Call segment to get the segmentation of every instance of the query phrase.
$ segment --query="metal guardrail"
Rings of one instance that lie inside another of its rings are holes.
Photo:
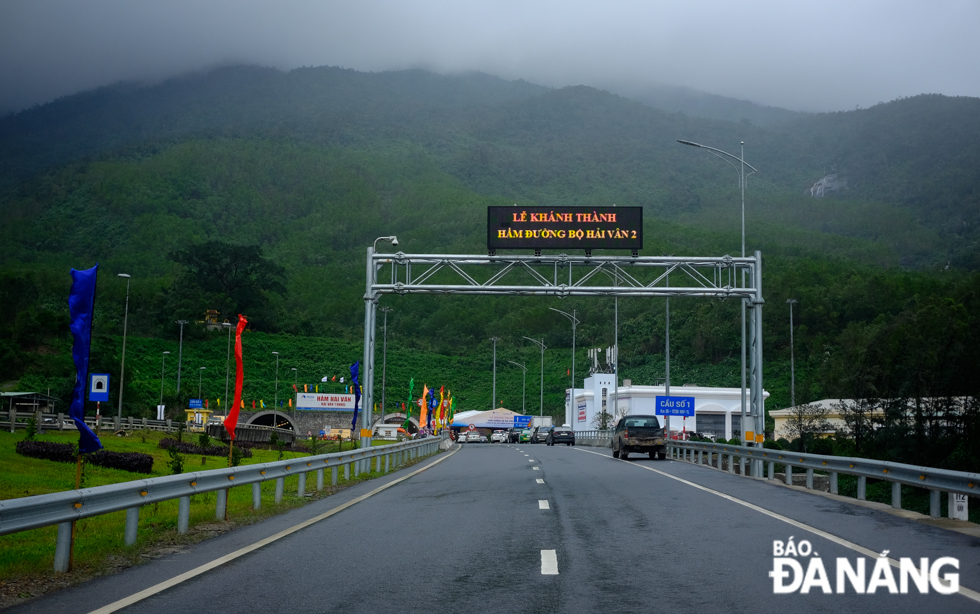
[[[838,494],[838,475],[843,474],[857,476],[857,499],[866,500],[866,482],[868,478],[891,482],[891,506],[901,510],[901,484],[930,490],[930,517],[940,517],[940,496],[943,492],[980,498],[980,474],[954,471],[862,458],[829,456],[770,449],[703,442],[671,441],[668,445],[669,457],[722,469],[724,465],[724,456],[728,457],[728,472],[734,472],[735,460],[746,461],[753,465],[753,476],[761,478],[762,463],[768,466],[767,479],[775,480],[775,464],[784,465],[786,484],[793,485],[793,468],[805,469],[807,488],[813,489],[814,471],[826,472],[829,478],[831,494]]]
[[[126,545],[135,544],[137,535],[139,507],[178,498],[178,533],[187,533],[189,526],[190,496],[217,491],[216,518],[225,519],[228,488],[251,483],[254,509],[259,509],[261,502],[261,482],[276,480],[275,503],[282,501],[285,477],[299,475],[298,496],[305,495],[307,472],[316,471],[317,491],[323,488],[324,470],[330,467],[333,486],[337,484],[339,467],[344,466],[345,479],[349,479],[350,473],[369,472],[372,459],[376,462],[376,471],[388,472],[391,467],[437,451],[445,437],[431,437],[425,439],[363,449],[297,458],[288,460],[182,474],[0,501],[0,536],[47,526],[58,525],[55,559],[55,571],[67,571],[70,546],[71,526],[74,521],[127,509],[125,536]]]

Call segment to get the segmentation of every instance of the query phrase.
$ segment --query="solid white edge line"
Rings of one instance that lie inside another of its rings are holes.
[[[556,554],[556,550],[541,550],[541,575],[559,575],[557,558]]]
[[[539,500],[538,502],[540,511],[541,510],[550,510],[550,505],[548,500]]]
[[[222,565],[329,517],[381,492],[386,489],[408,479],[450,457],[462,448],[458,447],[445,456],[403,477],[377,488],[346,503],[280,532],[186,572],[168,580],[150,587],[132,595],[92,611],[89,614],[109,614],[136,603]]]
[[[596,455],[650,471],[728,500],[824,538],[873,559],[881,558],[880,554],[832,534],[737,498],[732,496],[669,474],[654,468],[636,464],[610,457],[600,453],[586,450],[578,449],[578,451]],[[980,593],[960,585],[959,594],[980,603]],[[900,569],[900,562],[892,558],[886,557],[891,566]]]

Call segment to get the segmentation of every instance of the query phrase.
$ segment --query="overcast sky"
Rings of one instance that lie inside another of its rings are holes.
[[[678,85],[775,106],[808,111],[846,110],[922,93],[980,96],[980,0],[826,0],[805,2],[793,0],[414,0],[274,0],[0,0],[0,114],[120,80],[152,83],[171,76],[232,63],[256,63],[288,70],[300,66],[334,65],[369,71],[422,67],[441,72],[479,70],[510,79],[520,78],[548,86],[626,82],[634,89],[648,83]]]

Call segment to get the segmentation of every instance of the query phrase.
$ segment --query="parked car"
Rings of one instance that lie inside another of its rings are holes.
[[[623,418],[618,422],[614,431],[612,441],[613,457],[628,460],[630,452],[648,453],[650,459],[658,458],[662,460],[666,458],[666,449],[662,428],[657,417],[650,415],[631,415]]]
[[[468,431],[466,437],[467,443],[477,443],[485,441],[483,437],[479,431],[473,430],[475,431]]]
[[[553,427],[554,426],[548,425],[543,425],[536,428],[532,434],[531,443],[541,443],[545,442],[548,434]]]
[[[532,429],[526,428],[521,430],[519,441],[521,443],[530,442],[532,437],[533,433]]]
[[[506,430],[498,429],[493,431],[490,438],[490,443],[507,443],[509,440],[509,435]]]
[[[548,434],[546,440],[547,445],[552,446],[558,443],[565,443],[566,445],[573,446],[575,445],[575,432],[569,427],[562,426],[560,427],[554,427]]]

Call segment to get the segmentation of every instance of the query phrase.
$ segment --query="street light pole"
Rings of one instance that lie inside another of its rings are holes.
[[[278,427],[277,400],[278,390],[278,381],[279,359],[279,354],[276,350],[271,353],[276,356],[276,371],[275,382],[274,405],[274,422],[273,427],[276,428]]]
[[[124,373],[125,357],[126,341],[128,321],[128,307],[130,284],[130,275],[126,274],[119,274],[116,276],[127,279],[126,299],[124,321],[124,334],[123,339],[121,360],[120,385],[118,404],[117,420],[121,421],[121,414],[123,398],[124,384]]]
[[[162,351],[161,375],[160,398],[160,405],[163,405],[163,388],[165,373],[165,356],[171,353],[168,351]]]
[[[797,299],[789,299],[786,301],[789,305],[790,309],[790,330],[791,352],[791,407],[796,407],[795,396],[795,370],[794,349],[793,326],[793,305],[799,302]]]
[[[231,335],[231,331],[234,326],[230,323],[226,322],[221,325],[228,329],[228,343],[226,357],[226,383],[224,397],[226,401],[226,407],[230,409],[228,401],[229,373],[230,375],[230,357]]]
[[[177,391],[178,397],[180,392],[180,384],[182,365],[182,348],[183,330],[183,326],[189,322],[186,320],[180,320],[176,321],[180,326],[180,338],[179,347],[178,362],[177,385]]]
[[[571,422],[574,411],[575,397],[575,358],[576,336],[576,329],[579,322],[575,316],[577,310],[573,310],[572,314],[553,308],[548,308],[561,314],[570,320],[572,324],[573,339],[572,348],[572,384],[567,415],[566,416]]]
[[[203,371],[207,368],[205,367],[200,367],[199,370],[199,392],[198,399],[200,400],[202,397],[202,381]]]
[[[492,403],[491,410],[494,410],[496,407],[496,344],[499,339],[500,338],[495,336],[489,339],[493,342],[493,384]]]
[[[523,372],[522,402],[522,415],[526,414],[525,404],[526,394],[526,375],[527,369],[525,364],[514,362],[516,361],[507,361],[521,368]]]
[[[380,423],[383,424],[385,415],[385,398],[386,376],[386,359],[387,337],[387,314],[392,311],[392,308],[387,306],[382,306],[378,309],[384,313],[384,321],[383,328],[384,332],[383,337],[383,361],[382,384],[382,391],[381,410]]]
[[[537,345],[541,348],[541,376],[540,401],[539,416],[543,416],[543,385],[544,363],[544,352],[546,348],[543,337],[541,341],[524,336],[523,338]]]
[[[719,149],[684,140],[677,140],[678,143],[703,149],[720,158],[730,165],[738,174],[741,197],[741,257],[745,258],[745,184],[748,176],[759,171],[744,161],[744,141],[740,142],[740,153],[739,157]],[[744,444],[747,419],[746,405],[747,401],[746,362],[746,301],[743,297],[741,301],[741,408],[740,439]],[[742,285],[745,286],[745,273],[743,269]],[[751,169],[751,173],[745,174],[745,166]],[[740,166],[736,167],[732,160],[737,161]],[[763,391],[759,391],[760,396]]]

